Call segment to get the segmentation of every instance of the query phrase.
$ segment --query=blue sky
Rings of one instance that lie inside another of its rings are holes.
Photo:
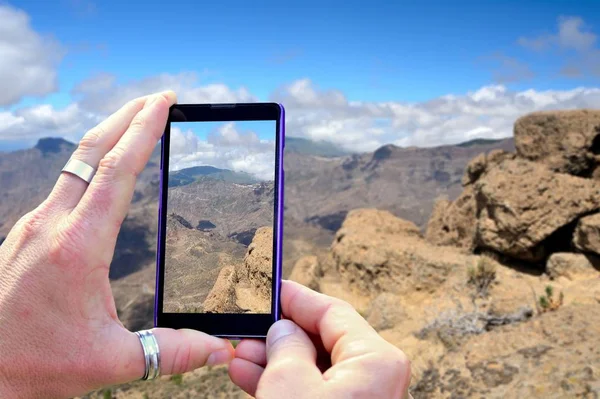
[[[31,30],[41,37],[52,37],[64,54],[55,65],[57,80],[55,89],[36,96],[26,95],[0,109],[18,116],[21,108],[48,105],[56,111],[77,103],[79,108],[68,114],[87,111],[86,122],[64,134],[54,123],[51,130],[45,122],[40,128],[20,127],[29,137],[0,132],[0,141],[32,142],[36,135],[57,134],[75,140],[88,125],[122,103],[129,96],[171,84],[191,92],[186,98],[223,98],[282,101],[290,107],[288,133],[315,139],[326,139],[351,149],[370,150],[389,141],[401,146],[452,143],[478,134],[489,137],[506,136],[519,110],[527,112],[539,109],[600,106],[596,89],[600,80],[600,53],[597,36],[600,31],[600,5],[598,1],[345,1],[259,2],[237,1],[220,2],[198,1],[163,2],[66,0],[47,2],[35,1],[4,2],[28,15]],[[515,111],[502,117],[502,111],[481,109],[476,118],[462,114],[442,115],[437,125],[428,122],[443,111],[439,108],[431,115],[432,102],[453,102],[450,108],[458,110],[457,99],[477,103],[506,100]],[[572,93],[580,87],[589,91],[575,93],[567,103],[555,91]],[[356,102],[374,105],[368,109],[356,110]],[[222,85],[233,92],[222,97],[221,88],[210,85]],[[81,89],[83,82],[93,82],[95,89]],[[209,86],[209,95],[191,90]],[[482,114],[492,122],[481,124]],[[100,81],[105,91],[97,92]]]

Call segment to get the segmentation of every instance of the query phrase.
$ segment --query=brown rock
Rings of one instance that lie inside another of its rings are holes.
[[[305,256],[297,261],[293,269],[289,279],[304,285],[316,291],[319,291],[319,280],[322,274],[317,256]]]
[[[452,203],[445,199],[439,199],[436,203],[429,221],[427,227],[425,235],[426,239],[433,244],[443,246],[450,245],[465,249],[469,251],[473,250],[475,240],[477,221],[477,204],[474,190],[472,186],[467,186],[459,197]]]
[[[270,313],[272,290],[272,253],[273,237],[272,228],[262,227],[257,230],[243,262],[236,266],[224,267],[220,272],[218,277],[203,306],[205,312],[226,313]]]
[[[485,171],[487,163],[486,159],[486,155],[483,153],[477,156],[470,161],[467,165],[465,171],[462,181],[463,186],[474,183],[481,175]]]
[[[403,310],[401,298],[397,295],[384,292],[376,297],[371,303],[365,315],[366,319],[372,327],[379,331],[392,328],[401,322],[406,316],[406,312]]]
[[[597,270],[600,264],[600,259],[592,255],[587,256],[582,254],[568,253],[554,253],[549,258],[546,265],[546,271],[550,277],[555,278],[562,276],[573,279],[577,276],[584,276],[592,274],[596,275],[598,271]]]
[[[581,218],[578,223],[575,230],[573,244],[579,249],[583,251],[597,253],[595,254],[600,254],[600,214],[595,214]]]
[[[450,248],[446,248],[442,251],[422,239],[414,225],[396,217],[385,211],[367,210],[355,210],[349,213],[342,227],[337,233],[331,248],[332,256],[337,272],[348,290],[364,296],[373,296],[382,292],[392,292],[398,294],[423,290],[428,292],[436,290],[445,279],[451,269],[464,266],[469,261],[467,257]]]
[[[237,299],[235,289],[237,280],[234,266],[228,266],[223,268],[222,268],[216,281],[214,286],[208,295],[203,306],[203,311],[207,313],[239,313],[240,309],[236,303]]]
[[[513,160],[507,159],[492,168],[475,184],[475,191],[480,212],[478,222],[477,245],[488,248],[513,257],[529,261],[538,261],[544,258],[546,251],[542,244],[552,233],[576,220],[579,216],[600,209],[600,184],[595,181],[552,172],[543,165],[522,160]]]
[[[256,232],[252,242],[248,248],[247,254],[244,260],[245,268],[243,269],[247,276],[253,291],[262,299],[270,302],[271,296],[272,279],[273,245],[273,230],[269,227],[261,227]]]
[[[596,151],[594,147],[598,145],[595,139],[600,133],[600,110],[571,110],[564,111],[536,112],[520,118],[515,123],[514,128],[515,144],[518,155],[530,160],[546,164],[554,171],[576,175],[588,175],[596,165],[594,157]]]

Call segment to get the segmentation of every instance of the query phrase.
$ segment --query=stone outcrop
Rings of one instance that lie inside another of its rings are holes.
[[[588,255],[573,253],[554,253],[549,258],[546,265],[546,271],[551,278],[557,278],[563,276],[572,279],[579,277],[583,277],[591,275],[596,275],[600,266],[600,258],[593,255]]]
[[[271,309],[272,285],[272,262],[273,230],[269,227],[262,227],[257,230],[252,242],[248,248],[243,263],[234,266],[224,267],[220,272],[215,284],[203,304],[204,312],[221,313],[270,313]]]
[[[435,204],[427,226],[425,236],[428,241],[436,245],[458,247],[471,252],[475,248],[475,244],[477,221],[477,204],[474,191],[472,186],[467,186],[463,191],[461,195],[453,202],[445,198],[438,199]]]
[[[337,234],[331,247],[331,253],[337,272],[348,289],[362,295],[372,296],[382,292],[392,292],[400,295],[404,293],[423,290],[428,292],[436,290],[452,268],[462,267],[469,262],[468,257],[449,247],[447,251],[440,251],[422,238],[417,227],[412,223],[396,217],[389,212],[369,209],[361,209],[350,212]]]
[[[319,290],[319,280],[322,275],[321,270],[317,256],[311,256],[313,255],[300,258],[296,263],[289,278],[291,280],[306,286],[314,290]]]
[[[553,172],[543,165],[523,160],[505,160],[489,170],[475,185],[475,189],[479,211],[477,230],[477,245],[489,248],[512,257],[529,261],[542,261],[547,254],[547,249],[541,244],[554,233],[575,221],[580,217],[600,209],[600,184],[596,181]]]
[[[533,113],[520,118],[516,121],[514,127],[515,145],[517,153],[520,157],[547,165],[554,171],[582,176],[587,176],[595,169],[598,163],[599,143],[596,138],[600,135],[600,110],[571,110],[569,111],[550,111]]]
[[[600,214],[594,214],[592,215],[581,218],[577,224],[574,235],[573,242],[578,249],[585,252],[591,252],[596,254],[600,254]]]

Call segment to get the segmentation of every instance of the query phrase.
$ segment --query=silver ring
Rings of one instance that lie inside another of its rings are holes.
[[[84,162],[73,158],[71,158],[62,169],[63,172],[67,172],[72,174],[80,178],[89,184],[96,172],[96,169]]]
[[[135,333],[140,340],[144,354],[145,366],[144,376],[140,379],[145,380],[149,380],[157,378],[160,374],[160,351],[155,336],[151,330],[142,330]]]

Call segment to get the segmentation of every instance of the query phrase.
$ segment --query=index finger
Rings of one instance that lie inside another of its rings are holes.
[[[126,215],[133,195],[137,177],[145,167],[157,143],[163,135],[168,117],[169,109],[176,101],[175,93],[169,91],[150,96],[143,107],[132,120],[128,128],[116,144],[104,157],[99,164],[98,170],[80,202],[75,209],[76,214],[85,216],[95,223],[99,229],[112,236],[119,227]]]

